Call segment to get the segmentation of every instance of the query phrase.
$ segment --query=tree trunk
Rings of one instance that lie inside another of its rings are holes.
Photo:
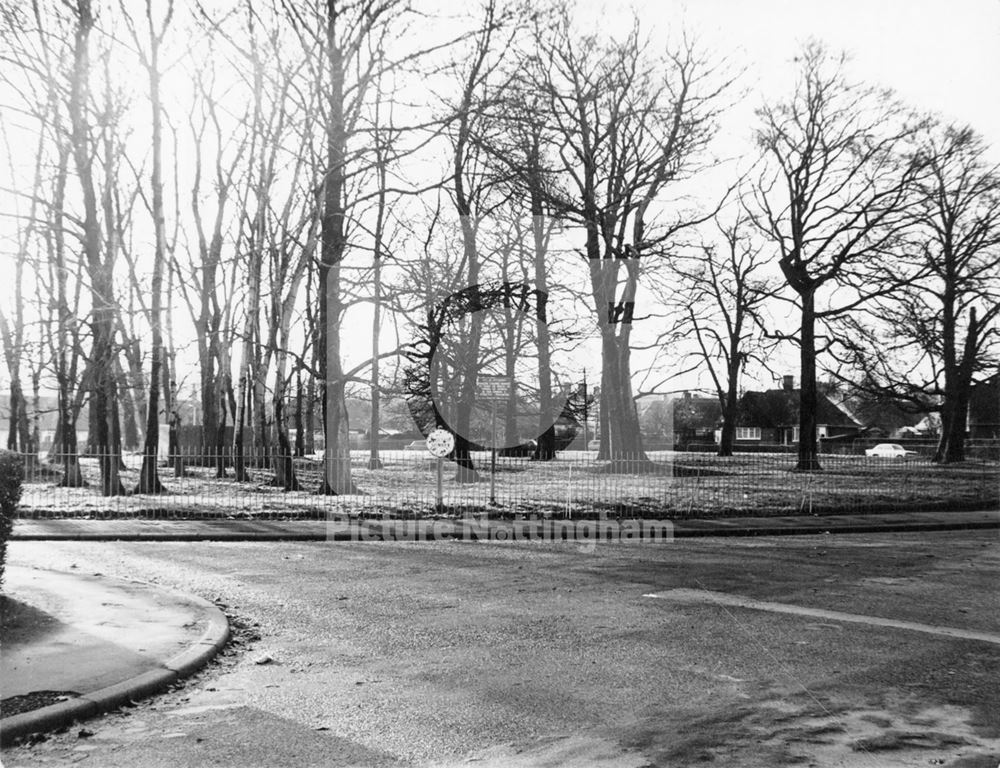
[[[800,350],[800,373],[801,377],[799,405],[799,435],[798,458],[796,469],[800,471],[816,471],[822,469],[819,459],[817,432],[817,412],[818,394],[816,380],[815,320],[815,297],[813,289],[807,289],[800,293],[802,299]]]
[[[283,367],[280,363],[273,402],[275,443],[277,450],[272,459],[275,475],[274,484],[286,491],[299,490],[300,487],[295,474],[291,446],[287,435],[284,401],[285,388],[282,382],[284,376]]]
[[[968,407],[968,390],[963,397],[957,392],[953,394],[951,403],[946,415],[943,412],[942,425],[942,433],[933,460],[937,463],[946,464],[965,461],[965,443],[967,431]]]
[[[265,468],[269,465],[271,458],[271,449],[269,437],[270,426],[266,404],[266,384],[260,371],[266,372],[266,367],[258,353],[254,367],[253,381],[250,392],[252,400],[253,428],[253,439],[255,460],[254,465],[258,468]]]
[[[63,467],[63,477],[58,487],[66,487],[75,488],[88,486],[83,477],[79,461],[75,423],[72,411],[72,405],[67,394],[67,387],[61,383],[58,403],[60,420],[59,429],[60,433],[59,438],[60,456]]]
[[[547,250],[540,155],[540,132],[536,129],[532,132],[528,164],[528,181],[532,222],[533,265],[536,296],[535,314],[538,358],[538,371],[540,395],[539,407],[540,411],[537,442],[532,460],[547,461],[555,459],[556,447],[555,419],[552,410],[551,339],[547,322],[548,300]]]
[[[83,232],[83,251],[87,262],[91,286],[93,351],[91,361],[95,423],[93,428],[101,472],[101,494],[105,496],[122,495],[125,491],[118,474],[119,460],[112,440],[113,412],[116,407],[116,390],[114,378],[114,286],[111,257],[101,258],[101,234],[92,169],[90,129],[86,116],[88,106],[89,56],[89,36],[93,23],[90,0],[78,0],[76,9],[77,21],[75,36],[74,61],[69,105],[72,127],[73,152],[77,174],[80,180],[84,211]]]
[[[6,446],[8,450],[16,452],[18,449],[18,437],[17,432],[18,418],[20,413],[22,400],[19,383],[12,381],[10,387],[9,406],[10,410],[9,415],[9,425]]]
[[[301,364],[296,365],[296,385],[295,402],[294,421],[296,433],[294,449],[294,454],[297,458],[305,456],[304,443],[303,400],[304,395],[301,375],[302,371]]]
[[[721,400],[723,421],[717,455],[721,457],[732,456],[734,451],[736,421],[738,414],[738,379],[741,366],[738,346],[739,336],[737,335],[732,338],[733,343],[730,349],[729,364],[727,374],[727,390]]]
[[[116,374],[119,384],[119,389],[121,393],[123,416],[123,437],[124,445],[127,450],[137,450],[140,444],[139,428],[136,417],[137,413],[137,405],[126,373],[120,361],[116,359]]]
[[[146,14],[149,27],[150,53],[148,69],[152,115],[152,211],[154,222],[155,249],[151,285],[151,356],[149,390],[143,460],[136,492],[143,493],[161,493],[165,490],[158,476],[160,385],[164,351],[162,335],[162,289],[166,244],[162,175],[162,119],[159,86],[159,49],[172,7],[168,12],[168,19],[158,34],[154,29],[150,3],[146,3]]]
[[[275,484],[287,491],[299,490],[299,484],[295,475],[291,444],[288,438],[288,428],[285,404],[287,387],[286,374],[290,330],[298,284],[302,273],[297,270],[294,276],[286,299],[278,304],[279,316],[269,341],[276,349],[276,369],[273,399],[273,426],[277,453],[273,457],[272,463],[275,473]]]
[[[331,264],[324,264],[321,273],[321,291],[326,296],[324,316],[321,320],[325,337],[325,361],[324,372],[325,388],[324,409],[325,437],[325,473],[321,493],[337,495],[354,494],[358,492],[351,476],[348,417],[345,395],[345,381],[340,354],[339,318],[341,313],[340,282],[340,265],[338,261]]]
[[[244,349],[241,358],[241,362],[234,420],[233,451],[235,480],[242,482],[246,482],[250,480],[246,467],[244,448],[248,381],[247,367],[249,363],[247,356],[247,342],[244,342]]]
[[[337,39],[338,8],[336,0],[327,0],[326,63],[330,77],[326,134],[326,162],[321,230],[320,304],[321,308],[320,327],[322,342],[322,374],[324,389],[323,411],[325,436],[325,471],[320,493],[341,495],[357,493],[351,474],[344,373],[340,353],[340,324],[342,307],[340,268],[346,250],[345,225],[345,212],[347,141],[344,111],[344,68],[343,53]]]
[[[78,412],[74,407],[73,398],[79,347],[76,343],[70,344],[69,332],[73,319],[69,308],[67,284],[68,272],[65,255],[64,204],[68,172],[69,148],[64,144],[59,151],[59,160],[53,194],[54,231],[51,246],[51,256],[54,263],[53,277],[56,287],[56,320],[55,373],[58,390],[58,422],[49,460],[63,464],[63,475],[58,487],[82,487],[86,485],[79,462],[76,434],[76,416]]]
[[[540,412],[537,442],[532,460],[547,461],[554,459],[556,455],[556,441],[555,420],[553,416],[550,335],[547,323],[547,311],[548,289],[543,259],[536,258],[535,266],[535,280],[537,292],[537,302],[535,311],[538,359],[538,366],[540,397],[539,406]],[[536,245],[536,257],[538,253]]]
[[[307,384],[306,413],[305,411],[305,427],[304,450],[307,455],[313,455],[315,452],[315,439],[316,417],[315,411],[316,395],[316,386],[314,378],[310,374]]]
[[[942,410],[942,428],[941,437],[933,459],[937,463],[947,464],[964,461],[973,370],[977,342],[980,330],[976,310],[972,307],[961,360],[957,359],[955,347],[956,324],[952,315],[945,318],[946,339],[945,350],[945,401]],[[949,335],[952,340],[950,345],[946,342]]]

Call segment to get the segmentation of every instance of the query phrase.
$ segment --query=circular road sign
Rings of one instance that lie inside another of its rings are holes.
[[[455,444],[455,439],[453,434],[446,429],[437,428],[427,436],[426,441],[428,451],[434,456],[439,458],[443,458],[453,451]]]

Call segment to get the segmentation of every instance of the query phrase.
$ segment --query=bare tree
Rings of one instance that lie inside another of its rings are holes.
[[[969,127],[935,123],[919,135],[916,146],[929,171],[916,185],[912,250],[921,277],[894,294],[878,298],[860,312],[843,319],[835,353],[857,373],[856,387],[870,395],[893,399],[912,412],[940,412],[942,429],[934,460],[943,463],[963,461],[970,393],[977,376],[994,373],[1000,352],[1000,166],[988,159],[989,145]]]
[[[29,201],[29,212],[16,217],[19,231],[15,279],[17,294],[12,326],[3,332],[5,354],[12,372],[12,386],[17,386],[19,406],[12,409],[12,426],[17,426],[25,442],[26,417],[19,365],[27,350],[23,345],[24,321],[23,268],[32,265],[36,291],[40,340],[38,358],[29,362],[36,391],[42,371],[50,366],[59,390],[57,427],[49,458],[61,460],[65,468],[61,484],[74,487],[85,485],[77,455],[75,423],[91,383],[89,374],[79,375],[85,335],[84,318],[77,316],[87,263],[84,258],[71,258],[65,237],[83,223],[67,203],[67,185],[74,135],[66,125],[67,104],[75,95],[71,89],[79,47],[73,37],[73,22],[35,0],[28,6],[6,6],[0,22],[5,45],[1,55],[0,77],[7,95],[15,95],[12,111],[30,119],[38,127],[33,183],[20,188],[13,167],[14,153],[7,152],[12,162],[10,176],[19,208],[22,197]],[[36,260],[28,258],[34,248],[41,254]],[[95,219],[89,219],[90,232],[95,233]]]
[[[160,51],[173,14],[173,1],[169,0],[158,31],[153,19],[152,0],[146,0],[145,9],[149,47],[147,57],[138,35],[133,32],[133,37],[142,56],[142,62],[148,76],[152,127],[151,213],[154,225],[154,247],[149,319],[151,328],[151,355],[143,461],[136,489],[137,493],[160,493],[165,490],[159,478],[157,469],[159,438],[160,390],[164,349],[162,333],[162,288],[164,267],[167,259],[162,169],[162,107],[160,95],[161,68],[160,63]]]
[[[490,209],[489,193],[494,183],[481,148],[483,135],[488,129],[489,115],[484,107],[492,96],[492,89],[501,87],[489,81],[497,70],[506,45],[496,37],[507,19],[494,0],[487,0],[483,7],[481,24],[470,43],[468,53],[456,67],[456,75],[462,85],[457,100],[449,109],[448,134],[452,148],[450,195],[460,224],[462,255],[466,286],[474,290],[479,285],[482,260],[478,239],[480,227]],[[452,390],[458,395],[453,426],[456,441],[453,457],[458,468],[456,478],[461,482],[475,482],[478,478],[470,453],[471,423],[476,394],[483,316],[482,312],[470,312],[463,320],[463,355]]]
[[[88,102],[90,90],[90,35],[95,24],[90,0],[78,0],[72,8],[75,23],[74,38],[74,55],[70,86],[69,113],[75,169],[79,181],[84,210],[82,242],[90,283],[92,307],[92,352],[90,362],[95,407],[93,425],[101,472],[101,493],[106,496],[119,495],[125,492],[119,476],[119,459],[114,438],[117,404],[114,359],[115,304],[113,275],[114,253],[102,254],[102,235],[97,206],[96,186],[93,171],[93,139],[88,112]]]
[[[28,357],[25,336],[25,301],[24,290],[25,270],[29,257],[29,251],[34,245],[42,189],[43,175],[42,165],[45,153],[45,131],[39,131],[33,174],[32,190],[29,201],[29,209],[25,217],[20,214],[20,200],[15,198],[15,211],[18,221],[17,250],[14,263],[14,309],[10,317],[0,308],[0,341],[10,377],[10,396],[9,427],[6,446],[10,451],[22,451],[26,464],[33,465],[37,462],[37,445],[33,439],[29,425],[27,403],[22,384],[21,360]],[[6,125],[0,122],[10,163],[10,177],[15,176]],[[49,120],[49,114],[43,113],[40,117],[43,123]]]
[[[549,322],[550,300],[550,274],[555,270],[549,242],[560,221],[552,215],[550,190],[554,173],[545,154],[547,135],[544,118],[540,113],[538,95],[519,87],[517,78],[510,78],[489,107],[490,122],[500,129],[477,138],[496,169],[494,173],[506,206],[511,207],[514,216],[524,217],[530,224],[531,272],[538,299],[534,308],[539,392],[539,412],[538,439],[533,455],[534,460],[552,460],[555,456],[556,438],[553,414],[553,381],[552,360],[553,344]],[[516,71],[524,60],[516,56],[510,68]]]
[[[581,253],[588,269],[590,296],[600,335],[602,355],[601,402],[601,458],[611,459],[610,471],[643,471],[651,466],[644,453],[632,388],[631,339],[637,294],[643,269],[654,269],[677,233],[712,216],[679,208],[665,214],[659,199],[673,184],[702,169],[701,155],[713,134],[715,117],[721,106],[720,96],[728,84],[687,40],[661,57],[654,55],[637,22],[622,41],[610,42],[579,34],[564,8],[555,24],[539,26],[526,87],[538,92],[547,130],[546,150],[559,174],[558,187],[547,192],[552,210],[585,230]]]
[[[225,438],[229,368],[225,335],[229,332],[225,322],[229,305],[228,296],[220,305],[222,259],[225,241],[224,230],[235,175],[240,167],[247,145],[246,133],[241,131],[227,141],[219,114],[214,72],[210,66],[207,71],[200,67],[192,75],[196,88],[189,124],[195,147],[191,196],[191,207],[197,240],[198,259],[186,272],[175,264],[175,269],[184,275],[179,284],[197,334],[203,430],[201,453],[215,463],[217,477],[225,476]],[[215,208],[210,231],[205,226],[205,202],[202,197],[203,149],[209,124],[212,128],[211,140],[215,155],[212,170]],[[227,151],[230,145],[236,145],[231,156]]]
[[[783,335],[800,346],[800,381],[798,471],[821,470],[818,454],[816,357],[829,346],[826,338],[817,336],[816,324],[853,310],[872,297],[894,291],[905,277],[902,260],[897,257],[907,223],[907,204],[920,163],[904,156],[907,141],[916,124],[887,91],[851,83],[843,73],[844,57],[832,58],[819,43],[807,43],[799,57],[800,75],[793,94],[788,100],[760,108],[756,138],[768,162],[753,187],[753,202],[747,207],[752,220],[777,252],[784,281],[797,297],[801,321],[798,333]]]
[[[674,267],[681,284],[672,286],[669,299],[685,317],[684,332],[692,330],[697,346],[696,357],[708,372],[722,411],[722,425],[718,456],[732,456],[738,410],[740,375],[749,360],[765,366],[767,343],[762,334],[760,312],[766,301],[773,296],[773,287],[762,273],[768,262],[759,244],[755,244],[745,230],[745,222],[737,215],[736,220],[729,225],[716,218],[717,242],[701,243],[696,254],[678,258]]]
[[[358,491],[352,479],[349,448],[346,386],[354,373],[344,370],[341,349],[341,320],[351,303],[343,270],[344,261],[352,249],[351,234],[361,197],[355,182],[376,165],[372,143],[362,139],[361,118],[382,73],[403,60],[411,60],[420,53],[404,52],[389,58],[389,39],[407,7],[396,0],[365,0],[356,4],[326,0],[321,9],[299,9],[295,4],[282,0],[282,8],[306,56],[312,86],[323,96],[317,104],[322,128],[321,173],[316,185],[321,195],[318,297],[320,307],[316,350],[319,354],[319,377],[323,390],[323,417],[326,440],[322,494],[348,494]]]

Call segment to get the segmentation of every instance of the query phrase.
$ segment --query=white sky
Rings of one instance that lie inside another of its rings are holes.
[[[665,31],[677,26],[681,18],[712,49],[732,52],[733,61],[748,65],[747,85],[773,96],[788,92],[796,74],[791,61],[801,43],[811,37],[826,41],[833,50],[845,50],[853,55],[853,73],[859,78],[893,88],[907,101],[920,108],[941,112],[945,116],[970,123],[993,142],[1000,145],[1000,108],[997,97],[997,77],[1000,73],[1000,1],[994,0],[686,0],[650,0],[635,4],[641,15]],[[619,5],[586,0],[582,5],[595,9],[604,7],[606,16],[622,16]]]

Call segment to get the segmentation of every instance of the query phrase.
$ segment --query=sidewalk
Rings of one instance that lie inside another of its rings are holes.
[[[0,743],[7,745],[14,739],[38,731],[54,729],[153,693],[194,672],[215,655],[228,639],[228,623],[220,610],[205,600],[146,583],[111,578],[95,574],[37,569],[7,565],[4,593],[13,603],[10,609],[13,620],[4,628],[5,640],[0,666],[4,710],[0,715]]]
[[[101,520],[59,519],[16,520],[12,536],[13,540],[174,541],[216,540],[221,541],[271,541],[278,540],[325,541],[435,540],[439,539],[494,540],[553,538],[578,539],[594,527],[594,520],[570,520],[556,517],[543,519],[395,520],[351,519],[267,521],[239,520]],[[652,528],[655,538],[674,538],[960,530],[965,529],[1000,530],[1000,509],[971,512],[944,511],[816,516],[738,517],[665,521],[667,533],[650,525],[651,521],[609,519],[605,521],[623,530],[635,530],[639,539]]]

